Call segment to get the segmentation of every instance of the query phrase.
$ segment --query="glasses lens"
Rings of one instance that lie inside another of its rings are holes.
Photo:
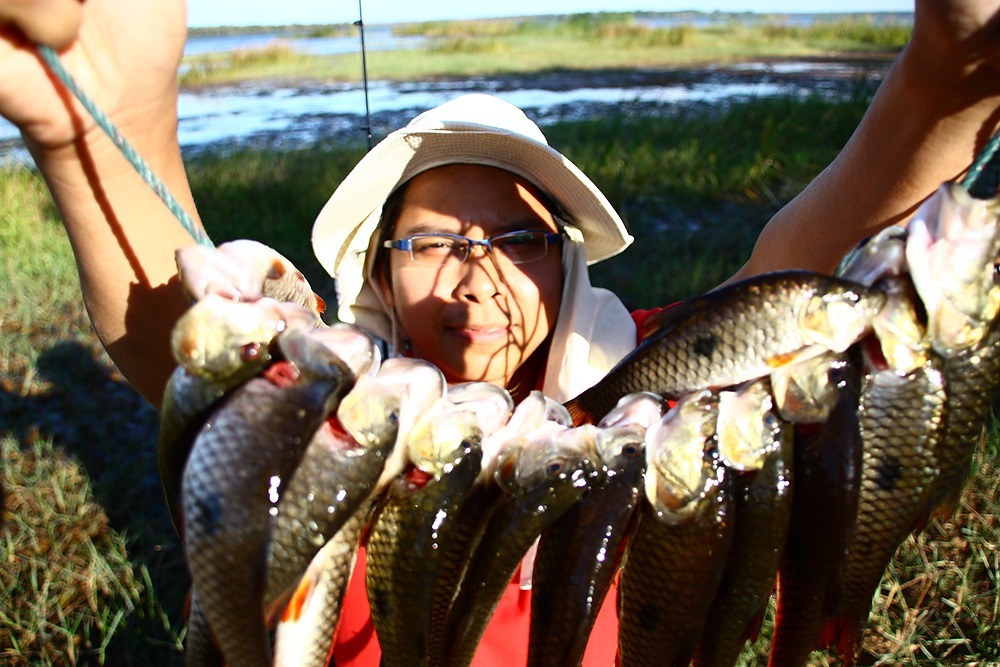
[[[413,261],[422,264],[437,266],[452,262],[462,262],[467,251],[468,243],[463,238],[443,235],[413,235],[411,239],[411,256]]]
[[[515,264],[521,264],[540,260],[546,256],[548,243],[544,232],[523,231],[500,235],[492,238],[491,242],[495,252]]]

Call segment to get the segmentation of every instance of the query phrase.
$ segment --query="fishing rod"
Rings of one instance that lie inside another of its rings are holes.
[[[359,27],[360,35],[362,62],[363,84],[365,103],[365,113],[366,123],[362,128],[366,133],[368,150],[372,150],[372,142],[371,121],[369,101],[369,95],[367,71],[364,26],[362,14],[362,0],[358,0],[359,18],[354,25]]]

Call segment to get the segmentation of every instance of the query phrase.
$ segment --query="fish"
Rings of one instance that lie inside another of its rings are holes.
[[[846,353],[828,359],[824,373],[829,382],[805,384],[835,387],[834,404],[825,410],[826,418],[814,424],[795,424],[793,454],[794,494],[786,540],[778,568],[774,629],[772,633],[768,667],[801,667],[817,646],[825,622],[840,603],[848,547],[853,535],[860,488],[862,444],[858,420],[858,409],[862,378],[859,347],[853,347]]]
[[[946,380],[947,406],[940,445],[935,453],[940,468],[928,514],[946,519],[954,512],[969,469],[972,453],[985,425],[1000,378],[1000,325],[997,321],[1000,308],[1000,275],[997,271],[997,260],[1000,253],[1000,198],[981,199],[973,197],[961,185],[946,182],[922,205],[907,226],[906,254],[915,288],[927,314],[930,345]]]
[[[228,664],[250,667],[271,665],[271,651],[263,612],[266,554],[273,518],[286,482],[296,467],[311,436],[356,381],[353,372],[328,348],[297,328],[282,332],[277,339],[286,361],[271,365],[264,375],[252,378],[228,394],[222,404],[208,419],[196,437],[182,479],[183,536],[190,573],[209,624]]]
[[[452,667],[470,664],[487,625],[520,561],[544,529],[570,508],[599,474],[596,462],[597,427],[548,429],[525,437],[501,453],[495,476],[498,485],[505,493],[491,508],[479,540],[469,560],[459,593],[449,612],[444,645],[446,654],[440,664]]]
[[[732,543],[720,584],[711,604],[704,630],[693,656],[693,667],[730,667],[735,664],[746,641],[754,638],[759,631],[775,580],[787,535],[793,498],[792,426],[777,417],[770,392],[770,383],[764,378],[729,392],[721,392],[718,424],[720,456],[733,474],[734,524]],[[728,439],[740,440],[739,444],[726,443]]]
[[[223,657],[216,644],[199,599],[196,590],[192,589],[190,597],[190,606],[186,623],[186,634],[184,644],[185,667],[224,667]]]
[[[384,665],[437,665],[436,656],[432,661],[431,609],[444,562],[443,554],[448,551],[461,506],[480,471],[482,432],[477,414],[442,398],[431,410],[425,412],[408,435],[406,446],[413,467],[394,481],[381,501],[367,543],[367,592]]]
[[[625,425],[599,428],[597,447],[604,474],[590,486],[579,500],[541,534],[533,567],[528,667],[568,667],[581,665],[589,637],[623,557],[627,538],[633,527],[642,487],[645,462],[643,443],[645,428]]]
[[[566,403],[575,423],[597,423],[622,395],[648,390],[670,400],[701,389],[723,388],[768,375],[773,369],[829,351],[842,351],[871,330],[872,320],[885,301],[881,292],[850,281],[802,271],[786,271],[760,275],[724,287],[665,311],[668,321],[616,365],[602,380]]]
[[[975,346],[985,337],[1000,310],[1000,286],[995,269],[1000,248],[1000,198],[986,199],[973,198],[959,183],[945,183],[927,200],[922,204],[907,225],[906,256],[909,272],[928,318],[927,330],[932,348],[944,357]]]
[[[940,362],[946,383],[947,404],[940,442],[934,454],[939,468],[938,478],[935,482],[929,506],[929,515],[948,520],[956,508],[970,468],[973,453],[982,436],[1000,381],[1000,322],[994,320],[990,330],[979,344],[951,355]]]
[[[711,602],[720,582],[733,535],[733,501],[730,475],[718,457],[715,446],[718,397],[712,392],[704,390],[682,396],[662,419],[645,431],[646,473],[639,518],[628,547],[618,587],[620,664],[626,667],[638,665],[688,666],[702,633]]]
[[[174,527],[181,533],[180,487],[182,474],[196,434],[210,413],[227,392],[261,373],[276,357],[270,346],[279,333],[290,328],[312,329],[314,318],[297,306],[267,299],[249,303],[237,303],[213,295],[189,308],[176,324],[172,332],[172,350],[178,365],[169,378],[161,407],[157,446],[161,482]]]
[[[283,494],[275,516],[267,562],[267,583],[264,600],[270,616],[279,614],[288,596],[317,552],[334,537],[344,524],[371,495],[397,439],[401,406],[400,392],[370,376],[361,376],[347,395],[342,398],[336,412],[322,423],[310,441]]]
[[[257,241],[241,239],[227,242],[214,247],[196,244],[179,249],[174,256],[181,282],[190,297],[197,302],[209,295],[217,295],[232,301],[251,302],[266,297],[300,305],[318,318],[327,306],[322,298],[314,292],[303,274],[285,257],[273,249]]]
[[[356,564],[360,542],[368,524],[375,499],[366,500],[316,554],[306,570],[275,628],[274,667],[326,667],[332,655],[334,639],[339,623],[341,609],[345,593]]]
[[[845,665],[854,666],[871,607],[872,599],[887,565],[901,542],[918,524],[938,472],[933,455],[940,437],[946,399],[943,375],[933,363],[929,362],[903,376],[893,368],[873,369],[863,384],[858,411],[860,416],[859,425],[863,446],[860,492],[853,536],[848,549],[843,581],[843,595],[836,610],[826,623],[821,640],[822,645],[835,645]]]

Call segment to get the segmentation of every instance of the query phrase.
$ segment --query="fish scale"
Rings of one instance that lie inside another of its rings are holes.
[[[616,429],[603,429],[602,437],[614,437],[618,455],[604,462],[608,470],[600,482],[595,482],[577,503],[542,533],[533,569],[528,667],[568,667],[581,664],[589,637],[621,561],[627,537],[633,526],[640,499],[645,462],[643,454],[643,430],[622,428]]]
[[[701,501],[695,514],[680,524],[666,523],[650,503],[643,503],[639,520],[629,546],[619,585],[619,648],[622,667],[685,667],[689,664],[704,626],[710,603],[719,584],[731,542],[733,501],[726,470],[720,466],[717,479],[718,486]]]
[[[934,459],[934,452],[940,437],[946,397],[943,377],[931,362],[902,377],[890,369],[872,372],[862,389],[859,410],[859,424],[863,445],[860,493],[853,537],[849,547],[844,575],[843,595],[839,607],[827,623],[822,640],[827,645],[835,643],[847,667],[854,664],[871,607],[872,597],[890,560],[898,546],[919,520],[925,509],[938,471]]]
[[[341,608],[346,590],[355,566],[362,535],[368,523],[373,501],[365,501],[316,555],[302,579],[275,631],[275,656],[274,667],[326,667],[332,652],[334,637],[339,623]]]
[[[183,476],[184,537],[193,584],[197,590],[208,621],[229,664],[251,667],[271,665],[270,647],[263,614],[266,551],[275,499],[271,496],[295,468],[310,437],[349,382],[345,376],[339,375],[323,380],[299,378],[289,386],[279,386],[265,377],[255,378],[233,391],[219,410],[209,418],[195,442]]]
[[[772,635],[768,667],[801,667],[816,646],[826,618],[839,603],[846,551],[853,532],[859,492],[862,444],[858,423],[858,405],[860,389],[860,363],[848,363],[834,368],[834,372],[842,375],[838,384],[838,396],[826,422],[808,427],[796,426],[793,456],[794,488],[788,537],[779,567],[775,627]]]
[[[355,436],[345,431],[337,418],[329,419],[319,428],[309,444],[284,493],[275,519],[268,559],[266,605],[282,598],[284,593],[293,587],[313,557],[370,495],[398,434],[399,399],[386,393],[376,394],[374,388],[369,390],[360,383],[343,401],[365,402],[373,413],[366,416],[366,424]]]
[[[881,293],[850,281],[799,271],[787,271],[761,275],[709,293],[665,312],[663,325],[613,368],[601,381],[566,404],[576,423],[597,423],[625,394],[646,391],[674,399],[697,390],[730,386],[767,375],[774,368],[833,349],[841,352],[870,329],[871,320],[885,300]]]
[[[385,667],[437,664],[430,660],[431,638],[429,611],[443,566],[443,557],[448,551],[461,505],[480,470],[482,454],[478,441],[465,441],[443,476],[417,488],[405,476],[395,481],[384,498],[371,530],[367,546],[367,588],[373,620],[379,641]]]
[[[934,515],[946,520],[952,515],[969,469],[972,455],[981,435],[1000,382],[1000,320],[996,320],[981,344],[944,359],[941,364],[946,380],[948,399],[941,441],[936,454],[940,470],[939,480],[936,482],[930,508]]]

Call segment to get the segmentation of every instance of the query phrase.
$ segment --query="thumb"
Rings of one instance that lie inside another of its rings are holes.
[[[82,15],[82,0],[13,0],[0,3],[0,26],[14,26],[30,41],[50,46],[57,49],[68,46],[75,38],[80,26]]]

